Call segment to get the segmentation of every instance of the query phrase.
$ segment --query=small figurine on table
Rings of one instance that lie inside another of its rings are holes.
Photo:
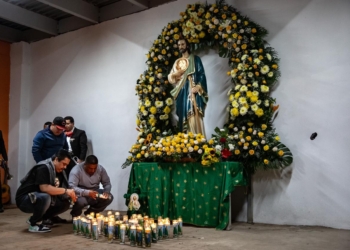
[[[128,206],[129,210],[134,211],[138,211],[140,208],[139,198],[138,194],[134,193],[130,196],[130,201]]]

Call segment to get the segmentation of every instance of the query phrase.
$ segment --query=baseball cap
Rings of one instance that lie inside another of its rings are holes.
[[[65,122],[63,117],[55,117],[52,124],[56,126],[58,128],[62,130],[65,130]]]

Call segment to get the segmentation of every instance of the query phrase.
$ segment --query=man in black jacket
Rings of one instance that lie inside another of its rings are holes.
[[[65,125],[67,140],[69,148],[69,152],[71,153],[74,158],[78,158],[77,163],[83,162],[85,159],[87,152],[87,137],[85,131],[79,129],[74,126],[74,118],[71,116],[67,116],[63,119],[65,120]],[[66,172],[66,173],[68,177],[71,170],[75,165],[75,163],[73,159],[67,167]]]
[[[27,174],[21,181],[21,184],[16,193],[16,205],[22,212],[34,214],[26,221],[29,225],[29,232],[42,233],[51,231],[45,222],[69,209],[70,203],[69,199],[74,202],[75,202],[77,198],[73,189],[68,189],[68,182],[64,170],[70,161],[70,157],[68,151],[61,149],[53,157],[37,163]],[[43,221],[42,225],[37,223]]]

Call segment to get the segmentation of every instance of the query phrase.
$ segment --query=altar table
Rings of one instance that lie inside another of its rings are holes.
[[[229,196],[236,186],[246,186],[246,181],[242,164],[235,162],[225,162],[215,163],[208,167],[203,166],[199,163],[171,163],[155,162],[153,163],[134,163],[131,170],[128,187],[128,193],[126,202],[127,206],[129,201],[128,197],[134,192],[139,193],[141,206],[140,210],[136,213],[141,213],[156,219],[158,216],[167,217],[171,219],[177,219],[180,215],[184,223],[188,223],[198,226],[215,227],[222,230],[229,224],[230,210],[230,201]]]

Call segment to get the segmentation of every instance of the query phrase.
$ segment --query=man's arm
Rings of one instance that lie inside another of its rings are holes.
[[[82,133],[80,135],[80,152],[79,159],[82,161],[84,161],[86,157],[87,151],[87,137],[85,131],[82,130]]]
[[[68,152],[69,148],[67,140],[65,133],[63,136],[64,138],[64,142],[63,149],[67,150]]]
[[[96,199],[96,194],[97,196],[98,192],[92,190],[82,189],[78,187],[79,183],[79,172],[77,171],[77,167],[74,167],[70,173],[69,178],[69,187],[73,189],[78,196],[89,196],[94,199]]]
[[[76,201],[76,197],[75,193],[73,189],[67,189],[59,187],[55,187],[49,184],[41,184],[40,186],[39,184],[40,190],[40,191],[48,194],[52,196],[54,196],[66,194],[70,196],[74,202]]]
[[[36,162],[37,163],[43,160],[44,160],[41,154],[41,151],[43,147],[45,138],[44,137],[41,132],[40,130],[36,135],[33,140],[32,153],[33,157]]]
[[[112,185],[111,187],[110,179],[105,169],[102,166],[101,177],[101,182],[103,186],[104,189],[104,193],[110,193],[111,189]]]

